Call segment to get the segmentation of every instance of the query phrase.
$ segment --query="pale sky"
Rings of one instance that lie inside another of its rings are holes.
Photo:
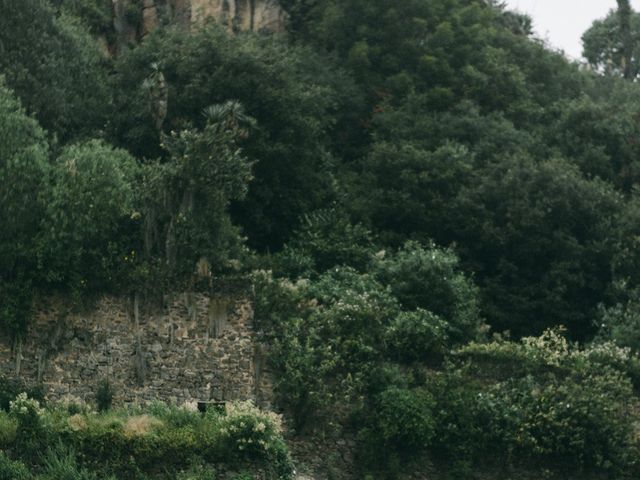
[[[535,31],[540,38],[546,39],[551,46],[563,50],[572,58],[580,59],[582,51],[581,36],[589,27],[594,20],[605,17],[609,10],[618,6],[616,0],[504,0],[509,9],[522,11],[529,14],[533,19]],[[640,0],[632,0],[631,4],[635,11],[640,11]]]

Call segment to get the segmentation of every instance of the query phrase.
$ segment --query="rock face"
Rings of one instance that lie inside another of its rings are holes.
[[[214,18],[235,31],[280,31],[284,30],[285,15],[277,0],[191,0],[191,22],[197,24],[208,18]]]
[[[222,23],[233,31],[259,31],[276,32],[284,30],[286,16],[279,4],[278,0],[142,0],[142,35],[144,36],[158,26],[161,18],[185,28],[189,28],[201,24],[208,19],[214,19]],[[114,5],[120,4],[128,0],[115,0]]]
[[[246,300],[195,294],[181,294],[169,299],[164,308],[146,312],[134,305],[131,299],[103,297],[90,312],[82,314],[66,314],[62,302],[51,299],[42,307],[21,349],[20,376],[30,384],[42,383],[48,399],[93,402],[97,383],[104,378],[108,378],[115,390],[115,402],[121,404],[142,403],[157,400],[180,404],[200,400],[252,400],[264,408],[270,408],[272,398],[271,375],[265,369],[265,348],[254,339],[252,324],[252,308]],[[0,338],[0,371],[7,373],[15,372],[15,350],[7,339]]]

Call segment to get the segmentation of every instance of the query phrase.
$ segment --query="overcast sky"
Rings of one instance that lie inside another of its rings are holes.
[[[595,19],[603,18],[609,10],[617,6],[616,0],[506,0],[505,3],[512,9],[516,9],[529,14],[533,18],[535,30],[540,37],[548,40],[551,45],[563,50],[570,56],[577,59],[581,58],[582,48],[580,37]],[[635,11],[640,10],[640,0],[632,0],[632,5]]]

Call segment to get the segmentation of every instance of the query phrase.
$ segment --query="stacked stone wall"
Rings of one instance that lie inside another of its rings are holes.
[[[21,346],[11,343],[8,338],[0,339],[0,369],[6,375],[20,377],[28,383],[42,385],[49,399],[93,402],[98,382],[107,378],[114,388],[115,402],[122,404],[143,403],[160,400],[176,404],[205,400],[251,400],[265,408],[270,408],[272,397],[271,377],[265,358],[265,346],[257,342],[253,333],[253,311],[247,299],[189,293],[167,298],[163,307],[150,308],[129,298],[103,297],[84,313],[69,313],[67,305],[59,299],[48,299],[38,312],[36,319]]]

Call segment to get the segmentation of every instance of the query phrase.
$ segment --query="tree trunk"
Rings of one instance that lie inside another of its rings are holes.
[[[22,340],[19,336],[15,340],[15,353],[16,357],[15,366],[15,372],[16,378],[20,376],[21,369],[22,355]]]
[[[617,0],[618,6],[618,18],[620,31],[621,45],[621,65],[623,72],[624,79],[633,79],[634,75],[633,60],[633,40],[631,30],[631,20],[632,12],[629,0]]]

